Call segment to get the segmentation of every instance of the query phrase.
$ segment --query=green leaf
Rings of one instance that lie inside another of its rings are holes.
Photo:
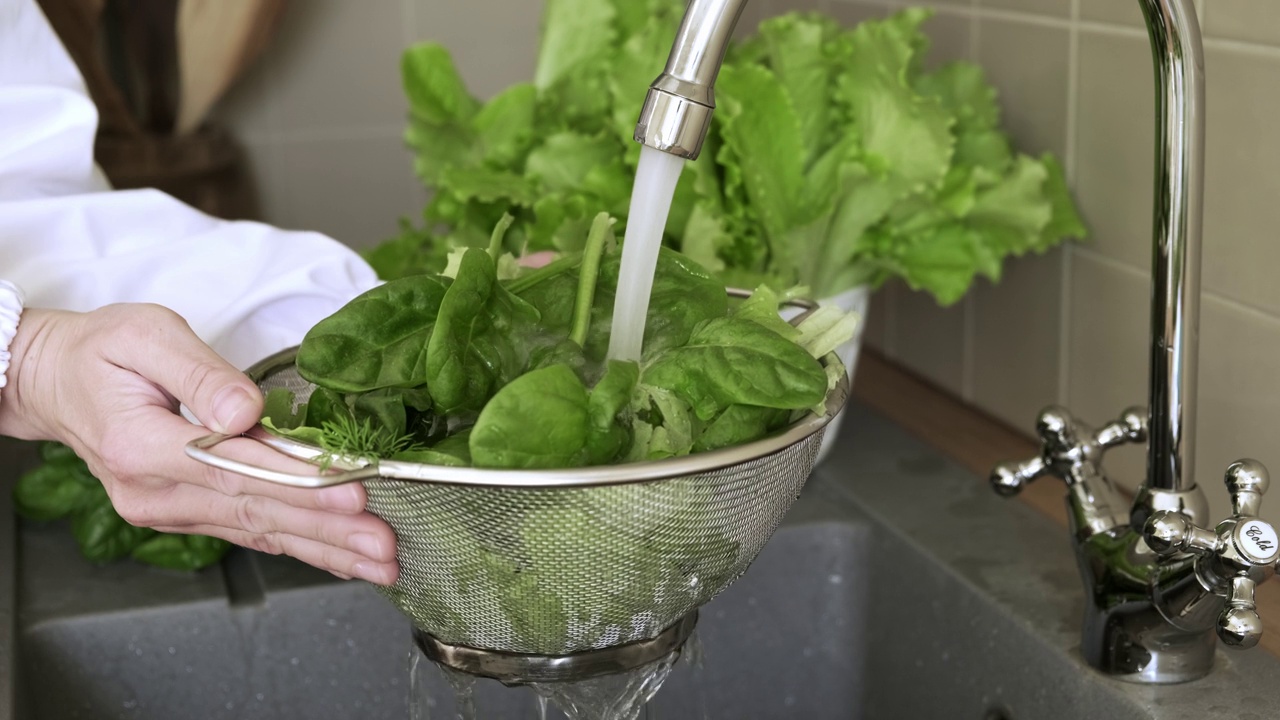
[[[426,378],[426,347],[446,292],[446,283],[436,276],[421,275],[392,281],[363,293],[335,313],[316,324],[304,337],[296,358],[297,371],[306,379],[320,386],[344,392],[361,392],[386,387],[411,387],[422,384]]]
[[[764,44],[769,66],[785,89],[798,113],[800,136],[805,148],[802,158],[802,165],[807,167],[829,141],[829,126],[832,120],[831,102],[835,67],[828,58],[827,43],[838,27],[832,19],[814,15],[808,16],[790,14],[765,20],[759,27],[759,34]]]
[[[805,153],[801,127],[796,108],[779,78],[762,66],[724,67],[717,82],[717,93],[720,103],[721,133],[740,164],[744,187],[766,233],[771,238],[780,238],[797,223],[802,205],[799,199],[802,186]],[[773,244],[774,253],[783,253],[786,249]]]
[[[821,365],[801,347],[753,321],[730,317],[711,320],[699,326],[685,346],[672,348],[656,356],[643,370],[642,383],[672,389],[693,407],[699,419],[710,420],[729,405],[741,404],[783,409],[807,408],[821,401],[826,395],[827,380]]]
[[[588,412],[590,423],[587,441],[587,465],[610,464],[623,448],[628,434],[617,421],[619,414],[629,405],[633,391],[639,379],[639,364],[610,360],[603,376],[591,391],[588,400]]]
[[[564,468],[580,466],[585,461],[590,420],[588,395],[585,387],[574,372],[565,365],[555,365],[525,374],[505,386],[485,405],[472,429],[469,442],[471,456],[476,467],[503,468]]]
[[[805,318],[796,328],[798,335],[793,339],[816,359],[821,359],[853,338],[858,325],[861,320],[857,314],[829,305],[824,305]]]
[[[14,487],[13,496],[17,512],[25,518],[38,521],[54,520],[78,511],[95,501],[99,496],[100,484],[69,447],[64,452],[60,450],[42,450],[42,454],[54,458],[20,476]],[[46,443],[43,447],[52,447],[55,443]]]
[[[173,535],[163,534],[152,537],[134,548],[131,554],[134,559],[147,564],[168,569],[184,571],[195,571],[219,562],[230,548],[231,544],[221,539],[197,535]]]
[[[468,93],[447,49],[436,43],[422,43],[411,47],[404,52],[401,59],[401,71],[404,90],[410,104],[411,113],[433,124],[461,123],[471,119],[478,107],[478,102]]]
[[[500,167],[514,165],[524,157],[535,139],[534,123],[536,107],[537,92],[535,87],[528,83],[514,85],[502,91],[483,106],[475,116],[472,123],[478,140],[484,150],[484,157],[487,162]]]
[[[693,448],[694,452],[701,452],[739,445],[762,437],[787,424],[791,411],[763,407],[744,405],[731,405],[718,415],[699,436]]]
[[[265,396],[264,403],[263,418],[271,420],[274,427],[283,430],[295,429],[305,421],[305,403],[295,409],[295,394],[287,388],[279,387],[268,391]]]
[[[596,0],[547,0],[543,18],[542,35],[535,73],[534,84],[539,88],[546,88],[563,79],[578,66],[590,62],[606,62],[616,38],[612,25],[615,14],[614,7],[609,3]]]
[[[908,8],[883,23],[862,23],[852,33],[848,66],[839,81],[840,94],[849,104],[852,122],[860,129],[867,165],[883,175],[885,182],[918,191],[941,182],[951,161],[954,145],[951,131],[952,118],[938,98],[918,95],[912,87],[911,73],[916,57],[919,24],[930,15],[929,11]]]
[[[552,191],[572,190],[581,186],[585,178],[593,169],[617,162],[618,147],[616,141],[607,137],[590,137],[569,131],[548,136],[540,146],[530,153],[526,165],[526,174],[541,181],[542,186]]]
[[[140,544],[156,535],[155,530],[132,526],[122,519],[111,504],[106,492],[99,487],[99,493],[95,501],[73,514],[71,523],[72,531],[84,557],[93,562],[106,563],[127,556]]]

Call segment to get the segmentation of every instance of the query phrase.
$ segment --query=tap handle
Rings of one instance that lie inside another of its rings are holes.
[[[1146,410],[1140,407],[1129,408],[1116,420],[1096,431],[1079,421],[1066,409],[1056,406],[1051,406],[1042,411],[1037,419],[1036,430],[1041,446],[1040,455],[1029,460],[1000,463],[995,467],[989,477],[994,490],[1000,495],[1009,496],[1017,494],[1030,482],[1045,475],[1055,475],[1071,483],[1081,476],[1100,475],[1101,457],[1106,450],[1123,444],[1145,442],[1147,435]]]
[[[1218,618],[1217,633],[1224,644],[1234,648],[1247,649],[1257,646],[1263,631],[1261,618],[1256,611],[1255,596],[1256,582],[1246,575],[1237,575],[1231,578],[1231,584],[1227,592],[1227,606]]]
[[[1217,631],[1220,638],[1227,646],[1245,649],[1255,646],[1261,637],[1262,625],[1255,608],[1255,586],[1274,575],[1280,555],[1280,540],[1271,524],[1257,517],[1261,499],[1269,485],[1268,472],[1259,461],[1244,459],[1231,464],[1225,474],[1225,482],[1232,499],[1233,515],[1211,530],[1196,526],[1183,514],[1171,511],[1156,511],[1148,520],[1144,528],[1144,537],[1149,547],[1161,556],[1189,553],[1198,556],[1197,569],[1204,563],[1209,563],[1199,575],[1213,585],[1212,592],[1226,598],[1226,605],[1219,617]]]

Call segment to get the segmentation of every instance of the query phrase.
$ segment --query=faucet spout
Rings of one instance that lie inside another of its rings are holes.
[[[714,84],[734,29],[747,0],[692,0],[687,8],[664,70],[650,86],[634,134],[635,140],[647,146],[691,160],[697,158],[706,135],[714,106]]]
[[[1204,113],[1204,64],[1200,30],[1192,0],[1141,0],[1149,34],[1156,74],[1157,128],[1152,285],[1147,487],[1156,491],[1184,492],[1193,488],[1200,283],[1205,118]]]

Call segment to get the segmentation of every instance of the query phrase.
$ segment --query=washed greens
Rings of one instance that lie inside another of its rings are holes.
[[[979,274],[998,281],[1005,257],[1044,251],[1063,239],[1086,235],[1056,160],[1016,153],[1001,128],[996,93],[974,64],[959,62],[926,71],[927,38],[921,29],[930,12],[913,8],[848,29],[820,14],[790,14],[765,21],[754,38],[731,46],[716,86],[717,111],[702,155],[681,176],[666,228],[666,243],[715,273],[724,283],[742,287],[808,285],[818,298],[897,277],[948,305],[959,299]],[[646,86],[663,66],[683,10],[681,0],[548,0],[534,83],[514,85],[484,104],[470,96],[447,51],[435,44],[417,45],[403,54],[403,78],[412,113],[406,139],[415,152],[415,170],[434,195],[419,226],[405,222],[402,234],[369,253],[370,262],[387,279],[439,269],[449,251],[484,245],[496,220],[509,210],[514,219],[503,246],[514,253],[546,249],[579,252],[593,209],[606,208],[624,222],[639,149],[630,137]]]
[[[299,347],[295,366],[317,388],[306,403],[295,408],[293,398],[278,390],[268,395],[265,425],[280,433],[317,443],[332,453],[489,468],[567,468],[673,456],[754,440],[823,402],[833,376],[818,360],[853,332],[854,317],[821,313],[817,324],[787,325],[777,316],[782,296],[765,287],[731,312],[724,285],[691,260],[665,247],[659,257],[641,362],[604,361],[621,259],[608,213],[598,213],[580,247],[551,266],[508,279],[499,277],[500,242],[465,250],[448,274],[426,274],[395,279],[358,297],[310,330]],[[501,220],[495,239],[511,220]]]

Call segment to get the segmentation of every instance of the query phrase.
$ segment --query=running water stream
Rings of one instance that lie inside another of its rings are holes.
[[[640,361],[647,312],[659,250],[676,185],[685,159],[643,145],[631,198],[621,261],[620,274],[614,308],[608,357],[615,360]]]

